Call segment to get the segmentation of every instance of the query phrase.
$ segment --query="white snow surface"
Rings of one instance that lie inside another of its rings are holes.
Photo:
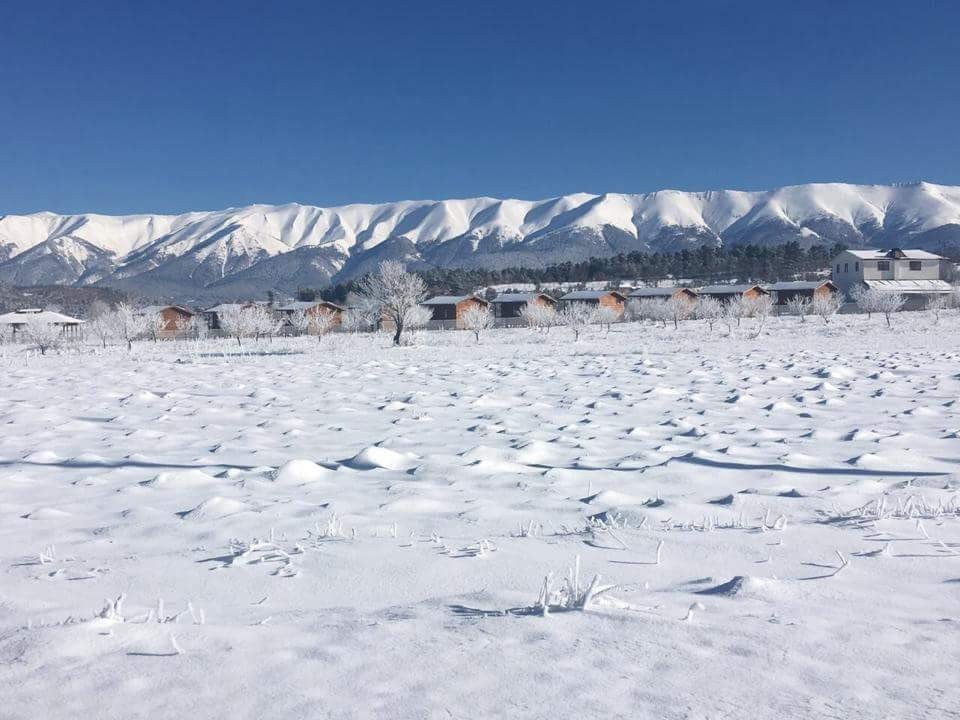
[[[0,346],[0,715],[4,718],[717,718],[955,718],[960,657],[960,373],[960,315],[951,311],[935,326],[927,313],[898,314],[890,330],[877,318],[838,316],[829,324],[774,317],[757,337],[751,320],[731,333],[688,321],[677,331],[632,323],[591,330],[576,344],[565,331],[490,330],[478,346],[466,332],[421,332],[412,346],[393,349],[385,335],[335,335],[323,339],[280,339],[239,350],[229,341],[151,343],[41,357],[21,346]],[[583,611],[555,594],[547,617],[536,604],[547,574],[557,589],[579,559],[581,591],[597,573],[602,578]]]

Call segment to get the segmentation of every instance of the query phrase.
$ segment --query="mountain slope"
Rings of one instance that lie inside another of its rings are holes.
[[[237,297],[277,289],[324,285],[362,275],[384,259],[400,259],[415,266],[476,267],[540,266],[632,251],[674,251],[707,245],[774,244],[796,241],[806,246],[842,242],[852,247],[905,245],[930,249],[960,248],[960,188],[920,183],[893,186],[834,184],[809,184],[759,192],[730,191],[684,192],[669,190],[645,194],[575,194],[539,201],[486,198],[353,205],[325,208],[292,204],[279,206],[257,205],[211,212],[113,217],[96,214],[61,216],[50,213],[0,217],[0,281],[11,283],[103,284],[136,290],[142,294],[190,299]]]

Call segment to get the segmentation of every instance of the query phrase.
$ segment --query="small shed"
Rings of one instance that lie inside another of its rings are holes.
[[[713,285],[700,288],[697,291],[700,296],[712,297],[722,302],[725,302],[737,297],[754,298],[771,294],[768,290],[757,284],[740,284],[736,285],[730,284],[724,284],[720,285]]]
[[[790,281],[780,282],[764,285],[765,290],[775,293],[776,305],[786,305],[792,298],[803,297],[812,300],[816,297],[821,297],[836,294],[839,289],[831,280],[822,280],[818,281]]]
[[[529,304],[552,308],[556,306],[557,302],[554,298],[547,294],[535,292],[521,292],[517,293],[503,293],[498,295],[491,301],[495,317],[499,319],[513,319],[521,317],[523,309]]]
[[[77,336],[84,321],[57,312],[44,310],[40,308],[25,308],[0,315],[0,329],[8,331],[11,338],[15,339],[26,330],[28,325],[51,325],[60,327],[64,335]]]
[[[692,304],[696,303],[698,296],[697,292],[691,288],[674,286],[672,287],[642,287],[634,290],[628,295],[629,299],[658,299],[667,300],[671,298],[681,298],[687,300]]]
[[[560,298],[560,303],[582,303],[609,308],[615,311],[619,316],[623,315],[627,297],[618,291],[612,290],[581,290],[571,292],[566,294]]]
[[[431,319],[427,327],[454,329],[463,329],[463,316],[471,307],[479,307],[486,308],[490,307],[490,303],[483,298],[476,295],[456,296],[442,295],[427,299],[421,305],[431,310]]]
[[[137,312],[138,315],[152,319],[159,315],[163,320],[158,331],[161,336],[171,337],[187,328],[195,313],[186,307],[177,305],[157,305],[140,308]]]
[[[291,318],[295,313],[302,312],[311,317],[315,317],[324,314],[331,316],[333,326],[336,327],[340,325],[345,308],[337,304],[324,300],[318,300],[314,301],[294,301],[276,308],[284,320],[285,325],[289,325]],[[312,331],[308,328],[308,332]]]

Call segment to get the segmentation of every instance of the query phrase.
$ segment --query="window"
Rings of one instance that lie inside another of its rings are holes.
[[[919,271],[922,269],[922,265],[921,261],[915,260],[909,261],[909,269],[912,271]]]
[[[890,265],[889,261],[877,261],[877,269],[880,271],[890,271]]]
[[[836,271],[839,275],[840,271],[840,266],[838,263],[836,267]]]
[[[844,263],[844,273],[847,273],[848,271],[848,263]]]
[[[854,264],[856,273],[857,272],[859,272],[859,262],[855,262]]]

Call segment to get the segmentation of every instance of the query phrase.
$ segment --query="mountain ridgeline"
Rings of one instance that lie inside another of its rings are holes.
[[[456,268],[468,269],[544,268],[632,254],[653,255],[748,245],[763,247],[797,244],[802,248],[910,246],[955,254],[960,252],[960,188],[921,183],[906,185],[809,184],[759,192],[727,191],[693,192],[666,191],[644,194],[573,194],[541,201],[483,198],[437,201],[413,201],[325,208],[302,205],[266,205],[178,215],[58,215],[51,213],[0,216],[0,281],[12,285],[104,285],[156,297],[208,300],[261,295],[269,290],[292,292],[301,287],[326,287],[358,278],[386,258],[407,262],[413,269]]]

